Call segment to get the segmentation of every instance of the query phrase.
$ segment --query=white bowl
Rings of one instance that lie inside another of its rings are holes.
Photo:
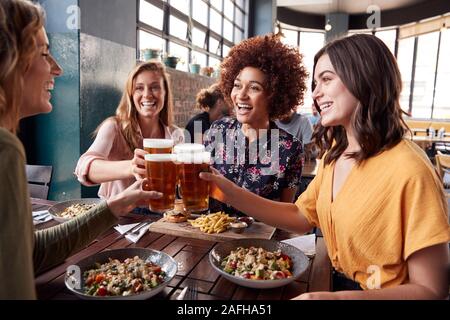
[[[169,283],[177,273],[177,262],[170,256],[163,252],[151,249],[143,248],[123,248],[121,249],[107,250],[95,254],[82,260],[76,264],[68,267],[65,279],[65,286],[79,297],[83,299],[96,300],[142,300],[147,299],[161,292]],[[151,262],[159,265],[166,274],[164,282],[150,290],[144,291],[137,294],[126,296],[93,296],[84,293],[84,272],[92,268],[97,263],[103,264],[109,261],[109,258],[123,260],[127,258],[133,258],[135,255],[147,262]],[[81,281],[77,282],[79,278]]]
[[[232,282],[245,287],[263,289],[274,288],[287,285],[299,277],[308,268],[309,260],[301,250],[291,245],[274,240],[260,239],[239,239],[220,243],[213,248],[209,255],[209,260],[214,269],[222,276]],[[253,280],[235,276],[223,271],[221,264],[222,260],[230,254],[230,252],[238,247],[247,248],[251,246],[256,247],[256,248],[261,247],[269,251],[275,251],[280,249],[282,253],[287,255],[291,258],[293,263],[292,276],[284,279],[264,280]]]

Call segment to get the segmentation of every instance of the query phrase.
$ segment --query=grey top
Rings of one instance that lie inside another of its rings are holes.
[[[290,121],[287,123],[277,120],[275,121],[278,127],[286,131],[291,134],[295,137],[302,142],[302,146],[311,143],[311,139],[313,131],[312,125],[309,119],[305,116],[298,113],[294,113]]]

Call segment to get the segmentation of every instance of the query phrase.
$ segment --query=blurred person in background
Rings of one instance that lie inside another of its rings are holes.
[[[222,117],[230,115],[231,109],[225,101],[222,93],[218,84],[214,84],[207,89],[203,89],[196,95],[196,109],[204,111],[190,119],[186,126],[185,138],[185,142],[190,143],[203,143],[203,135],[210,127],[213,122],[222,118]]]

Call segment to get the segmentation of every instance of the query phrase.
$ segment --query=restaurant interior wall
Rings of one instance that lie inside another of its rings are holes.
[[[56,80],[55,89],[52,94],[53,111],[49,114],[34,116],[23,122],[21,129],[21,137],[25,146],[29,164],[52,165],[54,169],[49,195],[50,200],[64,200],[97,195],[97,188],[82,187],[72,173],[80,156],[92,142],[92,131],[108,116],[113,115],[119,101],[127,75],[136,60],[135,54],[136,46],[136,5],[130,5],[130,0],[40,0],[47,14],[47,28],[52,53],[64,70],[64,74]]]

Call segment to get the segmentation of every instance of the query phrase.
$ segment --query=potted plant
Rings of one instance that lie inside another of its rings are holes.
[[[177,65],[180,60],[181,59],[176,56],[170,55],[167,55],[164,59],[164,64],[168,67],[173,68],[175,69]]]
[[[159,49],[151,48],[146,48],[142,50],[143,58],[146,62],[147,61],[151,59],[159,59],[161,51]]]
[[[189,66],[190,72],[195,74],[199,74],[201,65],[197,63],[191,63]]]

